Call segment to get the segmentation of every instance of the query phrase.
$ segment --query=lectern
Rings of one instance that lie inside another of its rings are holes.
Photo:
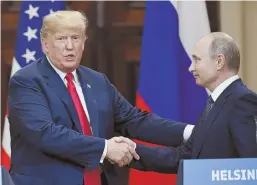
[[[14,185],[14,184],[9,174],[7,169],[5,168],[7,167],[1,166],[1,172],[0,177],[1,175],[0,181],[0,185]]]
[[[185,160],[181,160],[179,166],[176,185],[257,185],[257,158],[235,158],[231,159],[207,159]]]

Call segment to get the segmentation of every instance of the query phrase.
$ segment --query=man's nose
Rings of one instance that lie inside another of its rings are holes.
[[[188,71],[192,73],[194,71],[194,67],[193,63],[191,63],[188,69]]]
[[[66,48],[68,50],[72,50],[73,48],[73,43],[71,38],[69,38],[67,39]]]

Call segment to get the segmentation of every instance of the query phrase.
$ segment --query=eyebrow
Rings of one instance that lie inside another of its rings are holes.
[[[195,60],[199,60],[202,59],[194,54],[192,56]]]

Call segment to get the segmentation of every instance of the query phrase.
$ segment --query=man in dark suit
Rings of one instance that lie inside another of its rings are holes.
[[[118,184],[115,171],[111,163],[115,163],[121,166],[128,164],[133,158],[138,159],[138,154],[134,151],[135,143],[126,137],[133,138],[162,145],[177,146],[190,135],[190,127],[185,124],[175,122],[144,112],[130,105],[103,74],[82,66],[80,64],[86,38],[87,18],[77,11],[57,11],[44,18],[41,33],[42,48],[46,56],[39,60],[18,71],[10,80],[10,95],[8,103],[11,140],[11,166],[10,173],[15,185],[100,185],[100,174],[105,174],[106,178],[110,185]],[[115,132],[120,133],[123,137],[113,137]]]
[[[191,136],[187,142],[176,148],[169,147],[165,148],[155,147],[157,148],[150,148],[138,146],[136,151],[141,156],[140,160],[131,164],[132,167],[142,170],[162,172],[165,173],[172,173],[176,172],[180,159],[197,159],[222,158],[257,157],[257,94],[248,89],[237,74],[238,74],[240,63],[240,54],[238,46],[232,38],[226,34],[218,32],[209,34],[203,37],[196,45],[193,56],[193,60],[189,69],[195,78],[197,84],[208,89],[210,93],[206,106],[197,125],[196,125]]]

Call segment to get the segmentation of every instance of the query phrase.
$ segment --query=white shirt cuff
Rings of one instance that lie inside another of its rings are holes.
[[[183,134],[184,142],[186,142],[188,140],[192,133],[193,129],[195,125],[187,125],[184,130]]]
[[[105,147],[101,158],[100,163],[104,163],[103,162],[106,156],[107,152],[107,140],[105,140]]]

